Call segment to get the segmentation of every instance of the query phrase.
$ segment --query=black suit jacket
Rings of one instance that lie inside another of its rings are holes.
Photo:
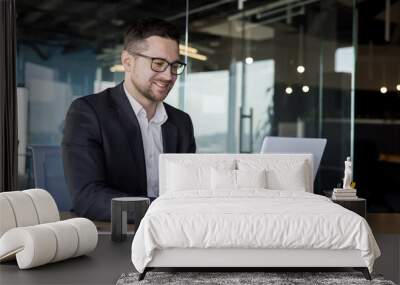
[[[66,116],[62,146],[62,152],[66,181],[73,198],[74,210],[78,215],[97,220],[110,220],[110,202],[111,198],[127,196],[147,196],[147,190],[146,169],[142,137],[138,121],[129,101],[126,97],[122,83],[100,93],[82,97],[73,101]],[[164,104],[169,119],[162,125],[163,153],[194,153],[196,149],[192,123],[189,115],[165,103]]]

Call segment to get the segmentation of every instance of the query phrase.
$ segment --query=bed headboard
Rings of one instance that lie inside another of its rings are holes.
[[[304,167],[305,178],[307,182],[306,189],[307,192],[313,193],[313,159],[312,154],[161,154],[159,161],[159,194],[161,195],[168,190],[166,186],[167,182],[167,174],[168,164],[172,162],[177,164],[184,162],[191,164],[200,164],[203,166],[208,164],[212,165],[221,161],[227,162],[231,160],[236,170],[238,169],[238,165],[243,165],[259,161],[278,167],[283,166],[285,170],[300,164]]]

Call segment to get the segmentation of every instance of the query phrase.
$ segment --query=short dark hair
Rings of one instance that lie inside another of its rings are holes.
[[[124,50],[137,49],[142,41],[151,36],[159,36],[164,38],[168,38],[174,40],[179,44],[180,34],[178,28],[169,22],[161,19],[151,17],[147,18],[140,19],[134,22],[130,27],[125,34],[124,39]]]

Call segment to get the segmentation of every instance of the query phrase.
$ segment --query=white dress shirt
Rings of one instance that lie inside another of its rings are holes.
[[[158,168],[159,154],[163,152],[163,144],[161,126],[168,118],[165,108],[161,101],[157,105],[155,114],[151,120],[148,120],[146,111],[140,103],[132,96],[129,93],[124,85],[125,93],[133,109],[138,120],[142,136],[146,166],[147,182],[147,197],[158,197],[159,193],[159,173]]]

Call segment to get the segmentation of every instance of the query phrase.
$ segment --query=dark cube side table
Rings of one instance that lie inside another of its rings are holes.
[[[366,199],[361,198],[357,198],[353,200],[348,200],[332,199],[333,202],[338,204],[344,207],[345,208],[350,210],[358,214],[364,218],[366,218]]]
[[[144,216],[150,204],[150,199],[143,197],[122,197],[120,198],[113,198],[111,201],[111,237],[112,241],[122,241],[126,239],[127,231],[127,227],[128,221],[127,216],[128,212],[132,212],[133,214],[136,230],[139,226],[141,220]]]

